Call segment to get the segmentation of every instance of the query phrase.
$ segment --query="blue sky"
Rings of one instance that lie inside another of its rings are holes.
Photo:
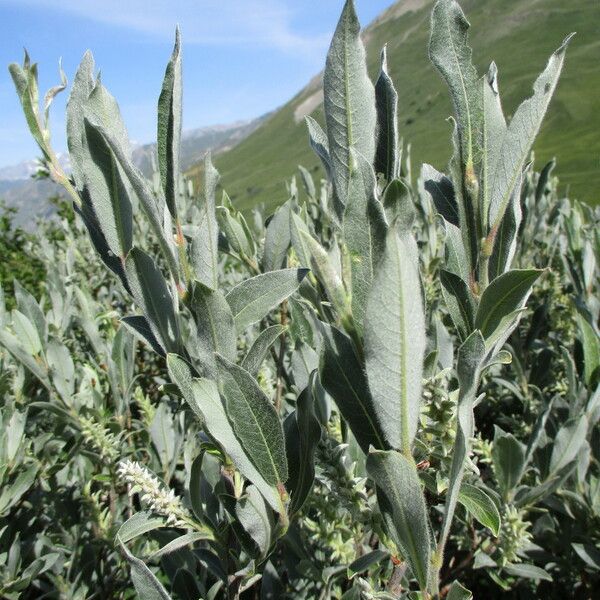
[[[105,85],[119,101],[132,141],[151,142],[155,136],[155,108],[165,66],[170,54],[175,26],[179,22],[183,36],[184,84],[184,129],[256,117],[284,103],[323,67],[327,47],[343,4],[341,0],[5,0],[0,0],[0,22],[2,26],[0,53],[0,166],[13,164],[39,155],[27,131],[6,65],[21,60],[24,46],[39,65],[41,94],[58,82],[58,59],[62,57],[64,69],[70,81],[84,51],[91,48]],[[51,119],[54,144],[58,151],[65,150],[64,111],[67,94],[63,93],[54,104]],[[365,26],[394,1],[390,0],[355,0],[361,21]]]

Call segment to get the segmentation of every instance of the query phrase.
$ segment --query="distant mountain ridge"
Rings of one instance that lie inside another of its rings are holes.
[[[540,169],[550,159],[557,157],[557,173],[568,195],[594,204],[600,202],[600,72],[597,62],[600,36],[600,1],[586,0],[459,0],[472,26],[469,35],[474,62],[480,74],[485,73],[492,59],[498,64],[500,88],[505,112],[509,119],[519,103],[532,94],[532,85],[552,53],[570,32],[578,32],[569,47],[561,79],[535,146],[536,168]],[[453,113],[447,89],[428,59],[428,47],[430,16],[434,0],[399,0],[384,11],[363,32],[371,78],[374,82],[378,74],[381,47],[387,45],[389,70],[398,90],[400,134],[411,146],[413,177],[417,178],[421,163],[427,162],[445,171],[451,151],[448,118]],[[238,208],[244,211],[261,204],[271,209],[287,199],[286,182],[302,164],[320,178],[324,176],[318,159],[309,146],[304,117],[309,114],[323,124],[321,73],[319,74],[235,148],[219,155],[215,161],[223,185]],[[194,179],[201,179],[202,165],[198,164],[187,173]]]
[[[39,165],[37,160],[28,160],[17,164],[0,168],[0,199],[8,207],[14,207],[18,210],[14,221],[16,225],[32,228],[36,217],[47,218],[54,212],[54,206],[47,200],[51,197],[62,194],[62,188],[48,179],[35,179],[31,177],[38,171]],[[183,133],[181,147],[181,169],[187,169],[202,158],[208,150],[218,153],[230,149],[254,131],[262,123],[266,116],[257,119],[193,129]],[[153,173],[153,158],[156,148],[155,143],[133,146],[132,155],[134,163],[147,177]],[[69,157],[67,153],[59,155],[59,161],[67,173],[70,169]]]

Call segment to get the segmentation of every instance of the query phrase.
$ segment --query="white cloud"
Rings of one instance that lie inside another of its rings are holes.
[[[53,0],[0,0],[0,4],[10,4],[27,5],[34,8],[65,12],[97,22],[125,28],[165,39],[172,39],[175,24],[179,23],[186,43],[210,45],[258,45],[305,55],[312,58],[316,55],[321,57],[330,37],[330,33],[322,35],[304,35],[293,28],[293,8],[298,2],[278,0],[141,0],[62,0],[58,3]]]

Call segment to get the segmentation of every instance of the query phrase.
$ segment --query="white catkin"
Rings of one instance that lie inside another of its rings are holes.
[[[139,493],[140,499],[152,511],[167,518],[167,523],[172,526],[187,527],[190,516],[188,512],[181,503],[180,498],[176,496],[173,490],[165,488],[160,482],[146,467],[134,461],[126,460],[119,463],[118,472],[123,481],[131,485],[130,494]]]

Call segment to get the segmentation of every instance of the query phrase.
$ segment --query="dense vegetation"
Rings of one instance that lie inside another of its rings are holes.
[[[181,58],[178,34],[158,102],[158,172],[151,183],[132,165],[126,132],[115,101],[95,75],[92,54],[85,55],[73,82],[66,114],[72,175],[64,174],[49,143],[48,107],[61,84],[48,93],[43,113],[39,108],[36,67],[28,61],[10,68],[26,117],[52,177],[66,189],[77,216],[62,211],[59,223],[39,223],[37,239],[22,242],[46,272],[41,281],[13,285],[12,310],[0,305],[1,380],[3,396],[0,412],[0,596],[8,598],[141,598],[145,600],[245,598],[590,598],[600,582],[600,361],[599,312],[600,211],[559,196],[551,162],[536,173],[529,162],[531,148],[559,77],[569,40],[560,45],[508,124],[502,112],[494,63],[481,78],[471,63],[466,19],[455,0],[438,0],[433,12],[429,56],[449,88],[455,111],[452,156],[447,177],[426,163],[412,174],[410,156],[399,141],[396,91],[387,70],[385,50],[375,85],[369,78],[353,2],[347,1],[331,45],[324,74],[325,130],[308,117],[309,138],[329,177],[317,183],[303,167],[288,186],[288,200],[271,216],[256,209],[248,220],[230,201],[208,154],[200,193],[180,177]]]

